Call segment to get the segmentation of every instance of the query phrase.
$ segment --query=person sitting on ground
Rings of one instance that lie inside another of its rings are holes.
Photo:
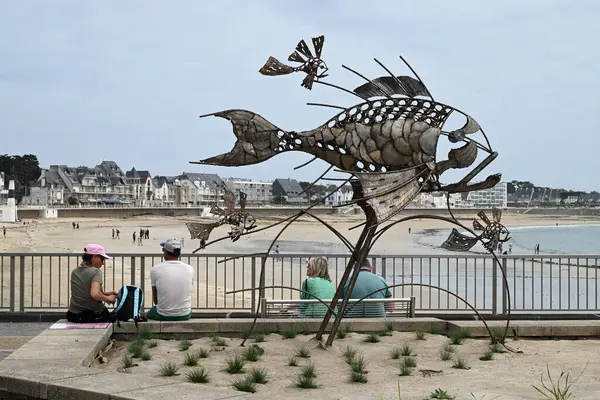
[[[303,300],[313,300],[316,298],[323,300],[327,303],[334,297],[336,291],[336,287],[331,281],[328,270],[328,263],[326,257],[318,257],[309,259],[306,272],[307,277],[302,283],[301,289],[305,292],[301,292],[300,297]],[[306,317],[323,317],[327,311],[327,307],[320,303],[318,304],[309,304],[299,308]]]
[[[151,271],[151,277],[152,295],[154,307],[149,310],[144,317],[151,320],[170,321],[179,321],[191,319],[191,293],[195,273],[193,267],[178,260],[181,254],[182,244],[176,239],[170,239],[165,242],[161,243],[165,261],[154,266]]]
[[[115,322],[115,317],[108,310],[103,302],[114,304],[116,300],[117,293],[113,291],[107,292],[103,292],[102,288],[103,284],[103,273],[101,269],[106,259],[112,259],[105,252],[104,248],[100,245],[96,244],[90,244],[84,249],[83,260],[81,264],[71,272],[70,281],[71,295],[69,307],[66,317],[68,321],[76,323],[103,322]]]
[[[384,278],[373,273],[373,269],[368,259],[365,259],[358,273],[358,277],[349,299],[361,299],[366,296],[370,299],[377,299],[392,298],[392,292],[388,289],[388,285]],[[356,304],[346,315],[348,317],[384,317],[386,312],[393,312],[393,303],[377,303],[363,303]],[[346,294],[352,277],[350,277],[343,289],[342,295]],[[354,305],[349,302],[347,309]]]

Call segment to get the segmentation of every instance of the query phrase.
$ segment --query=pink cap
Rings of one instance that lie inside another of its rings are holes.
[[[95,255],[99,255],[106,259],[111,259],[111,257],[106,254],[104,247],[98,244],[90,244],[86,246],[85,251],[86,254]]]

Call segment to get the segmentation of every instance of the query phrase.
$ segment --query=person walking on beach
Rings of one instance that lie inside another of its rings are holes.
[[[138,246],[143,246],[143,237],[141,234],[138,238]]]
[[[136,242],[136,233],[134,230],[133,235],[133,244],[137,243]]]
[[[79,224],[77,221],[76,228],[77,229],[79,229]]]
[[[512,254],[512,243],[509,243],[508,254]]]
[[[276,254],[276,260],[280,260],[282,258],[280,257],[279,256],[280,252],[280,248],[279,245],[276,245],[276,249],[275,247],[274,253]]]
[[[536,254],[540,254],[540,246],[538,243],[536,249]]]
[[[150,234],[149,229],[146,229],[145,233],[146,239],[150,239]]]
[[[116,232],[116,238],[119,239],[120,239],[120,231],[117,227]]]
[[[3,226],[3,237],[6,238],[6,228],[7,227]]]
[[[112,238],[114,241],[115,237],[115,230],[113,227],[112,232]]]

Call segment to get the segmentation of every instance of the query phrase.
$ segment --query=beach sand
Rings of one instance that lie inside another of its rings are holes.
[[[550,368],[552,379],[556,380],[562,371],[571,371],[573,379],[580,374],[588,361],[590,362],[581,378],[573,387],[573,399],[598,399],[600,384],[597,378],[600,373],[600,343],[596,340],[571,341],[567,340],[551,341],[521,340],[509,343],[510,347],[522,350],[523,354],[504,353],[495,355],[492,361],[478,360],[488,349],[489,341],[469,339],[457,347],[454,355],[465,359],[471,369],[466,370],[452,368],[453,361],[441,361],[439,356],[448,340],[445,336],[426,334],[424,340],[417,340],[411,332],[394,332],[392,336],[382,337],[380,343],[364,343],[365,334],[351,333],[346,338],[336,340],[332,348],[326,350],[316,347],[311,335],[299,335],[293,339],[284,339],[278,334],[266,335],[266,342],[257,344],[266,350],[259,362],[247,362],[245,369],[262,368],[267,371],[269,382],[265,385],[257,385],[257,397],[263,399],[289,398],[344,399],[378,399],[378,392],[386,399],[397,399],[397,383],[401,384],[402,400],[422,400],[437,388],[447,391],[458,399],[541,399],[531,384],[539,385],[540,375],[546,372],[546,363]],[[148,350],[153,357],[150,361],[133,360],[138,365],[129,370],[141,379],[148,377],[159,377],[159,369],[168,360],[180,365],[179,376],[159,378],[169,383],[186,382],[186,375],[193,367],[183,366],[185,352],[179,351],[177,341],[158,340],[159,346]],[[198,365],[206,368],[210,375],[209,387],[229,388],[233,397],[237,392],[231,386],[232,381],[245,375],[231,375],[224,371],[227,359],[245,350],[239,346],[240,338],[228,340],[229,346],[223,351],[211,351],[208,358],[199,360]],[[341,357],[346,346],[357,348],[366,360],[367,384],[351,383],[349,379],[349,368]],[[390,359],[390,350],[408,343],[413,348],[417,365],[411,376],[400,376],[399,360]],[[308,361],[315,364],[319,389],[303,390],[294,387],[293,380]],[[118,370],[122,356],[126,354],[126,342],[118,342],[108,364],[96,364],[95,367],[110,370]],[[299,367],[288,366],[287,361],[299,346],[310,346],[312,353],[310,359],[299,359]],[[195,339],[188,352],[197,351],[200,347],[211,349],[210,338]],[[418,369],[441,371],[424,377]],[[205,386],[198,384],[199,391]]]
[[[27,225],[7,225],[7,237],[0,240],[0,252],[13,253],[60,253],[64,256],[48,256],[43,259],[28,257],[14,259],[17,271],[24,263],[24,308],[44,308],[63,307],[68,304],[70,271],[80,262],[79,257],[87,243],[99,243],[105,246],[107,253],[120,255],[105,265],[105,290],[117,290],[125,283],[129,283],[133,272],[137,286],[143,280],[146,291],[150,288],[149,266],[160,262],[161,251],[160,243],[169,238],[184,238],[184,253],[191,253],[199,244],[198,240],[191,241],[185,222],[194,219],[182,217],[141,217],[124,219],[79,219],[80,229],[72,229],[71,220],[62,219],[29,221]],[[206,258],[182,257],[196,269],[198,283],[195,287],[192,300],[197,307],[218,308],[250,308],[251,292],[223,295],[227,291],[258,286],[260,259],[247,257],[221,263],[222,258],[212,256],[227,254],[251,254],[265,252],[282,225],[245,236],[234,242],[228,239],[215,243],[197,254],[211,256]],[[307,258],[314,254],[349,255],[349,250],[325,227],[312,219],[302,219],[289,226],[276,242],[280,247],[284,262],[271,258],[267,261],[266,285],[285,283],[298,288],[302,279]],[[452,254],[436,246],[421,245],[420,240],[438,229],[448,229],[452,226],[442,221],[422,219],[398,224],[391,229],[374,245],[371,255],[413,255]],[[502,218],[507,227],[524,226],[544,226],[589,223],[591,217],[543,217],[506,213]],[[347,230],[363,221],[358,216],[323,216],[330,223],[353,243],[358,239],[361,229]],[[0,259],[0,308],[8,306],[10,258],[3,255]],[[143,240],[143,246],[133,243],[132,234],[142,229],[150,229],[150,240]],[[266,292],[269,298],[282,298],[297,297],[297,293],[271,290]],[[337,280],[346,263],[341,257],[330,269]],[[212,231],[211,240],[227,235],[230,228],[223,226]],[[420,304],[431,298],[429,290],[421,288],[419,292]],[[121,230],[121,239],[111,239],[112,228]],[[262,219],[258,223],[259,228],[275,221]],[[145,262],[145,276],[141,276],[140,262]],[[20,286],[16,286],[16,298],[20,299]],[[473,219],[463,219],[462,223],[469,225]],[[147,255],[142,259],[132,257],[140,254]],[[293,258],[285,257],[292,254],[303,255]],[[146,304],[150,306],[150,296],[146,296]]]

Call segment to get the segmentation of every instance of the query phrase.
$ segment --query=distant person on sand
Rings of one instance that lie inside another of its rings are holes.
[[[136,242],[136,233],[134,230],[133,235],[133,244],[137,243]]]
[[[179,261],[182,249],[182,244],[176,239],[170,239],[161,244],[165,261],[152,267],[150,275],[151,276],[152,296],[154,306],[146,313],[144,317],[151,320],[170,321],[176,321],[187,320],[191,318],[191,298],[190,294],[194,279],[194,268],[189,265]]]
[[[536,254],[540,254],[540,246],[538,243],[536,249]]]
[[[76,227],[76,223],[74,222],[72,222],[72,228],[75,229]]]
[[[360,299],[366,296],[371,299],[377,299],[392,298],[392,292],[388,289],[388,285],[384,278],[373,273],[373,269],[368,259],[365,259],[359,271],[358,278],[350,296],[351,299]],[[345,314],[348,317],[384,317],[386,311],[393,311],[393,303],[365,303],[361,303]],[[345,296],[350,283],[350,278],[341,293]],[[378,290],[376,293],[372,293]]]
[[[82,263],[71,272],[70,280],[71,296],[69,306],[66,317],[68,321],[78,323],[101,322],[115,322],[114,316],[110,314],[103,302],[114,304],[116,300],[117,293],[113,291],[109,292],[103,292],[103,274],[101,269],[106,259],[112,259],[106,253],[103,247],[97,244],[89,244],[84,250],[82,258]]]
[[[145,233],[146,239],[150,239],[150,233],[149,229],[146,229]]]
[[[115,239],[115,230],[113,227],[112,232],[112,239]]]
[[[138,238],[138,246],[143,246],[143,237],[141,234]]]
[[[3,236],[5,239],[6,235],[6,228],[7,227],[3,226]]]
[[[78,222],[77,221],[76,228],[77,229],[81,228],[80,227]]]
[[[118,229],[116,229],[116,238],[119,239],[120,239],[120,230]]]
[[[276,260],[278,260],[282,258],[278,256],[281,254],[280,253],[280,249],[279,245],[276,245],[274,252],[274,253],[276,256]]]
[[[512,247],[513,247],[512,243],[509,243],[508,248],[508,254],[512,254]]]
[[[409,226],[408,231],[408,233],[411,234],[411,229]]]

